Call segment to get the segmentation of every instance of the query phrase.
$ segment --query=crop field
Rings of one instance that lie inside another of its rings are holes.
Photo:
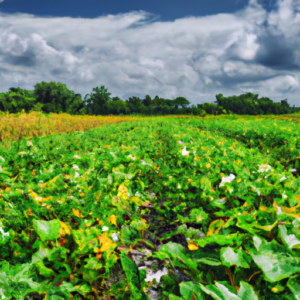
[[[47,126],[44,121],[20,135],[20,130],[13,130],[21,121],[12,121],[14,126],[1,122],[2,141],[0,150],[0,299],[22,299],[58,300],[62,299],[149,300],[211,300],[300,299],[300,146],[299,142],[300,116],[264,117],[231,116],[202,118],[184,117],[158,117],[154,118],[104,117],[87,120],[78,118],[71,125],[57,116],[56,121],[49,116]]]

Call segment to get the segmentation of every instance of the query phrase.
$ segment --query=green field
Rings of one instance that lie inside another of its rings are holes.
[[[10,150],[0,144],[0,298],[5,299],[43,299],[48,300],[71,299],[131,299],[210,300],[300,299],[300,146],[299,141],[300,123],[287,120],[229,116],[212,118],[152,118],[109,125],[89,131],[24,139],[13,142]]]

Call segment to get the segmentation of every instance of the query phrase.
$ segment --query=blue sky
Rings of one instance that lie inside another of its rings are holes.
[[[0,0],[0,92],[6,92],[9,87],[20,87],[33,90],[35,83],[43,81],[53,81],[65,83],[69,89],[84,96],[92,91],[93,87],[104,85],[112,95],[125,100],[132,96],[143,98],[148,94],[152,97],[158,96],[170,99],[182,96],[194,103],[213,102],[216,94],[221,93],[225,96],[236,95],[250,91],[277,101],[288,98],[289,103],[300,106],[300,0],[185,0],[120,1],[80,0],[47,1],[35,0]]]

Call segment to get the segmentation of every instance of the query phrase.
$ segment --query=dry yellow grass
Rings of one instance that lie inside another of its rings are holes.
[[[50,113],[48,116],[39,112],[35,112],[27,113],[23,112],[18,114],[10,114],[1,112],[0,115],[0,142],[6,147],[11,147],[11,142],[14,140],[22,140],[23,137],[30,138],[37,136],[45,136],[51,134],[55,134],[68,133],[76,131],[86,131],[94,128],[101,127],[108,124],[137,120],[137,117],[123,116],[72,116],[68,114],[58,114]]]

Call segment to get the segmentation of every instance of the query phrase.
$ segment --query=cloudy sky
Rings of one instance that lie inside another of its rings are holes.
[[[53,0],[49,1],[33,0],[0,0],[0,92],[7,92],[9,87],[18,87],[33,90],[36,83],[43,81],[54,81],[66,84],[69,89],[84,96],[92,91],[94,87],[104,85],[112,95],[125,100],[132,96],[143,98],[148,94],[153,98],[157,95],[171,100],[181,95],[193,103],[214,102],[216,94],[221,93],[225,96],[238,95],[249,91],[274,100],[288,99],[290,104],[300,105],[300,0],[153,0],[149,1],[131,0]]]

